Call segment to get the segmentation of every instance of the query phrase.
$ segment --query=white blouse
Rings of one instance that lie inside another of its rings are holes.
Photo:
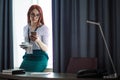
[[[46,25],[42,25],[42,26],[37,28],[36,32],[39,37],[39,40],[40,38],[42,42],[48,46],[48,44],[49,40],[48,42],[49,36],[49,30],[47,26]],[[30,27],[31,26],[27,25],[23,28],[24,30],[23,29],[24,35],[24,40],[27,42],[29,42],[28,34],[29,36],[31,34]],[[39,45],[33,41],[30,40],[30,42],[33,46],[33,50],[35,50],[38,49],[36,50],[40,49]]]

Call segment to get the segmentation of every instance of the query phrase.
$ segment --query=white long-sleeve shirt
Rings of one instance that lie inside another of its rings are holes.
[[[44,44],[48,46],[48,44],[49,40],[48,42],[49,36],[49,30],[47,26],[46,25],[42,25],[42,26],[37,28],[36,32],[39,38]],[[29,24],[28,26],[27,24],[24,28],[23,33],[24,31],[24,40],[27,42],[29,42],[29,40],[28,35],[32,34],[31,33]],[[40,49],[41,51],[41,49],[38,44],[33,41],[30,40],[30,43],[34,46],[33,47],[32,46],[33,50]],[[29,29],[29,30],[28,31],[28,29]],[[30,34],[28,34],[28,33],[29,33]]]

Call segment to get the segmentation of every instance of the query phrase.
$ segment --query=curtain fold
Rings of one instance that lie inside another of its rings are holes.
[[[13,28],[12,24],[13,26],[12,19],[12,0],[0,0],[0,38],[1,36],[0,40],[1,38],[0,43],[0,63],[1,67],[0,65],[0,71],[4,69],[14,68],[13,67]]]
[[[52,4],[53,32],[53,71],[56,72],[66,72],[67,66],[70,58],[73,57],[97,57],[98,61],[98,69],[104,69],[108,71],[110,73],[114,73],[105,45],[101,34],[99,29],[98,26],[86,23],[86,20],[91,20],[100,23],[106,39],[115,67],[118,73],[120,73],[120,68],[119,70],[120,64],[119,58],[120,56],[120,48],[119,50],[120,44],[120,35],[119,37],[120,32],[119,29],[120,31],[119,25],[120,27],[120,11],[119,9],[120,5],[120,1],[118,0],[52,0]]]

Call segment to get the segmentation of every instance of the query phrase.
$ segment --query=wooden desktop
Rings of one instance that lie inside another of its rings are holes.
[[[30,72],[26,72],[25,74],[15,74],[17,75],[6,74],[0,73],[0,80],[103,80],[103,79],[89,78],[78,78],[77,79],[76,74],[64,73],[55,73],[51,72],[47,74],[35,74],[33,75],[32,73],[32,76]]]

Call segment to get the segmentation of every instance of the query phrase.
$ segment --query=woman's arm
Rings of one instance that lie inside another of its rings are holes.
[[[38,36],[37,39],[35,41],[43,51],[47,51],[48,50],[48,46],[42,42],[39,38]]]
[[[48,44],[49,40],[48,42],[49,36],[49,29],[44,25],[42,26],[41,27],[37,29],[37,33],[35,34],[31,34],[30,39],[36,43],[37,43],[37,44],[40,48],[41,50],[46,51],[48,50]]]

